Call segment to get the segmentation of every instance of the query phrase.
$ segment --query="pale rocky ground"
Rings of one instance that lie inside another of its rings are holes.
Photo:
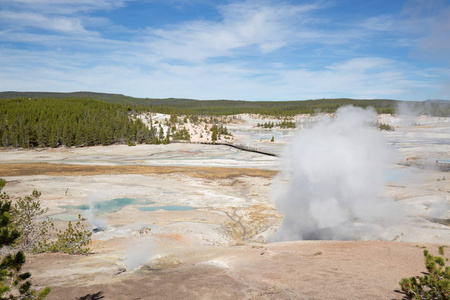
[[[107,223],[107,229],[93,233],[92,254],[85,256],[50,254],[29,255],[26,268],[30,270],[37,285],[54,287],[48,299],[71,299],[101,292],[105,299],[401,299],[403,295],[396,292],[401,277],[418,275],[424,271],[422,249],[425,245],[435,254],[439,245],[450,246],[449,213],[450,197],[450,174],[432,168],[422,169],[399,165],[406,162],[447,162],[450,158],[450,118],[421,117],[408,120],[388,115],[380,115],[380,122],[396,127],[394,132],[385,132],[389,144],[399,150],[398,164],[391,166],[396,173],[387,183],[386,194],[408,207],[407,213],[412,221],[386,234],[386,241],[298,241],[278,243],[266,243],[267,238],[275,232],[282,219],[272,202],[273,176],[232,175],[216,177],[212,174],[168,173],[103,174],[76,176],[69,174],[3,176],[7,170],[1,168],[4,163],[46,162],[51,164],[109,166],[135,165],[154,166],[247,168],[271,171],[279,169],[279,158],[241,151],[227,146],[192,144],[184,144],[93,147],[26,150],[0,149],[0,176],[8,181],[5,191],[13,197],[25,196],[35,189],[42,192],[41,201],[59,226],[63,226],[81,210],[64,208],[65,205],[78,205],[118,198],[142,199],[156,202],[150,205],[136,203],[112,212],[97,214],[93,220]],[[280,154],[295,132],[287,129],[258,129],[255,124],[278,120],[254,115],[239,115],[225,124],[233,134],[232,142]],[[185,211],[139,211],[142,206],[187,205],[196,209]],[[208,136],[203,125],[186,124],[195,141],[201,141],[198,135]],[[296,116],[300,129],[316,121],[317,116]],[[163,122],[167,115],[153,115],[151,119]],[[269,142],[273,135],[276,142]]]

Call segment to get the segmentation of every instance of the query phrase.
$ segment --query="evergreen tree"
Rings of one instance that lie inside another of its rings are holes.
[[[166,136],[163,141],[163,144],[169,144],[170,142],[170,132],[169,127],[166,134]]]
[[[21,270],[25,262],[25,255],[21,250],[14,254],[9,254],[3,257],[0,264],[0,299],[42,299],[47,296],[51,289],[47,287],[38,293],[31,289],[31,284],[30,280],[31,275],[29,272],[21,273]],[[20,235],[18,230],[13,225],[11,221],[11,203],[7,194],[4,193],[0,195],[0,247],[10,246],[16,242]],[[0,194],[5,184],[5,181],[0,178]]]
[[[159,136],[158,137],[161,142],[164,138],[164,131],[160,123],[159,128],[160,128],[159,132]]]
[[[439,256],[435,256],[429,253],[427,249],[424,250],[425,264],[428,273],[423,273],[425,276],[420,276],[404,278],[399,282],[401,288],[407,299],[444,299],[442,300],[450,299],[450,267],[445,265],[448,258],[444,258],[444,246],[439,246]]]
[[[151,135],[151,130],[144,125],[141,120],[133,117],[133,112],[137,111],[137,107],[108,103],[87,99],[13,99],[11,100],[0,100],[0,147],[58,147],[59,145],[74,146],[88,145],[89,146],[102,144],[107,145],[117,142],[123,143],[130,141],[142,143],[155,141],[152,139],[148,140]]]
[[[213,131],[211,137],[212,142],[216,142],[217,140],[217,132],[215,131]]]

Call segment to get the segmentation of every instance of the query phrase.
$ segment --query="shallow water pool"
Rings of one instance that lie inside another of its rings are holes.
[[[407,178],[407,176],[411,174],[409,170],[401,169],[392,169],[385,173],[384,178],[385,181],[390,182],[396,182],[401,181]]]
[[[123,198],[116,198],[111,200],[103,201],[94,201],[92,204],[93,209],[96,214],[106,213],[113,212],[117,211],[128,205],[150,205],[156,203],[153,201],[143,199]],[[90,204],[85,204],[79,205],[74,206],[70,205],[61,207],[68,210],[72,210],[76,209],[81,210],[86,210],[90,209]]]

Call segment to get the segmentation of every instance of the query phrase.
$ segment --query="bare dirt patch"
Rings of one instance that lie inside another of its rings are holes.
[[[35,276],[35,281],[39,286],[52,282],[53,290],[48,299],[71,299],[101,292],[105,299],[402,299],[398,283],[402,277],[420,275],[425,269],[423,258],[423,247],[427,247],[432,253],[436,254],[438,245],[409,243],[372,241],[368,242],[342,241],[298,241],[269,244],[262,247],[248,245],[224,248],[206,248],[176,247],[170,255],[150,261],[136,271],[119,273],[117,267],[107,261],[103,264],[98,265],[95,271],[86,272],[86,267],[99,259],[95,253],[90,257],[53,254],[44,254],[31,257],[27,267]],[[63,270],[68,266],[74,268],[77,272]],[[48,272],[48,266],[53,266],[53,272]]]
[[[178,173],[197,178],[212,179],[230,179],[242,176],[271,178],[278,172],[272,170],[268,170],[244,168],[203,167],[186,167],[164,166],[121,165],[114,166],[98,165],[77,165],[46,163],[11,163],[0,164],[0,177],[15,176],[50,175],[51,176],[77,176],[100,175],[127,174],[150,174],[161,175]]]

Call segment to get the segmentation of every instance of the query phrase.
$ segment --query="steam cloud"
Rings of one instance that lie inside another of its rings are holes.
[[[88,210],[85,211],[84,216],[89,223],[96,229],[99,230],[103,230],[107,229],[108,226],[106,221],[95,216],[95,203],[101,201],[103,201],[108,198],[108,194],[103,192],[97,192],[89,197],[88,202],[88,206],[89,206]]]
[[[134,244],[129,245],[124,262],[127,270],[133,270],[143,265],[150,259],[152,251],[154,246],[152,240],[145,239],[134,243]]]
[[[325,117],[310,128],[299,131],[285,153],[284,164],[275,193],[276,208],[284,215],[282,224],[271,241],[333,239],[343,240],[356,239],[383,239],[383,227],[393,225],[393,220],[398,220],[400,214],[393,200],[383,198],[381,194],[384,190],[386,170],[396,157],[396,152],[389,147],[383,136],[374,125],[377,116],[375,110],[347,106],[339,109],[334,118]]]

